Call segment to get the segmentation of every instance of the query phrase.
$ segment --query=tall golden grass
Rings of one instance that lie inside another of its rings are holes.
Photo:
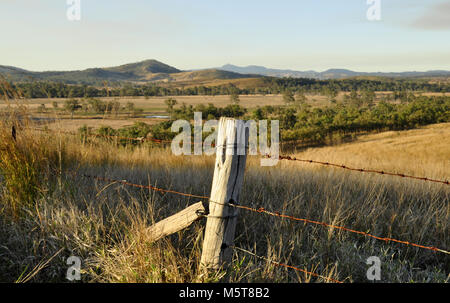
[[[152,185],[198,195],[210,195],[215,157],[202,156],[188,157],[175,156],[167,149],[144,145],[135,147],[118,147],[98,139],[83,141],[76,137],[55,133],[43,134],[18,128],[17,142],[12,142],[9,125],[3,123],[0,128],[1,175],[0,254],[0,281],[14,281],[32,271],[31,281],[65,281],[67,266],[64,259],[74,255],[82,258],[82,280],[86,282],[193,282],[216,281],[243,282],[327,282],[327,280],[279,267],[235,250],[231,267],[205,276],[199,269],[204,222],[200,221],[183,231],[152,244],[146,241],[144,230],[150,225],[198,201],[193,199],[132,188],[120,184],[99,182],[73,175],[70,171]],[[275,167],[259,167],[259,157],[249,157],[240,204],[268,209],[295,216],[347,227],[377,235],[449,249],[449,191],[448,186],[386,176],[381,176],[283,161]],[[366,258],[377,255],[382,261],[382,282],[449,282],[450,261],[447,255],[411,247],[379,241],[346,232],[309,224],[299,223],[241,210],[238,222],[235,245],[254,252],[269,259],[299,267],[326,277],[347,282],[366,282]],[[366,136],[356,143],[307,150],[299,156],[362,167],[383,169],[440,178],[447,178],[450,146],[438,136],[449,134],[448,124],[412,131]],[[62,249],[44,268],[38,266]]]

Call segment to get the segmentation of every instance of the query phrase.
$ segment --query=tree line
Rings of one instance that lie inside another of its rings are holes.
[[[450,122],[450,97],[440,96],[425,97],[427,96],[411,97],[408,102],[397,103],[382,101],[376,104],[370,101],[370,97],[363,94],[352,95],[343,101],[323,108],[312,108],[308,103],[296,101],[282,106],[265,106],[249,111],[237,104],[231,104],[223,108],[218,108],[212,104],[195,106],[183,104],[175,109],[176,99],[167,99],[167,104],[171,119],[152,126],[142,123],[138,123],[131,127],[115,130],[108,127],[98,130],[99,135],[120,135],[130,138],[147,137],[150,133],[153,138],[163,140],[170,140],[177,134],[170,131],[173,121],[180,119],[193,121],[195,112],[201,112],[204,120],[210,120],[222,117],[230,117],[248,120],[267,120],[270,127],[270,120],[278,120],[280,124],[281,138],[284,147],[305,147],[339,143],[355,139],[357,135],[376,131],[399,130],[411,129],[430,124]],[[122,144],[136,144],[136,142],[122,141]],[[82,134],[86,133],[87,129],[80,129]]]
[[[350,92],[354,90],[387,91],[406,92],[435,92],[439,93],[450,92],[450,84],[444,83],[432,83],[426,80],[418,79],[390,79],[386,78],[377,80],[359,79],[321,80],[301,78],[279,78],[265,77],[258,80],[254,87],[240,88],[231,83],[217,86],[165,87],[154,84],[148,84],[142,85],[126,83],[122,83],[118,86],[110,87],[106,85],[102,87],[83,85],[72,85],[56,82],[35,82],[11,83],[9,84],[25,98],[88,98],[105,97],[142,96],[146,97],[161,96],[204,95],[238,95],[261,94],[279,94],[289,91],[295,93],[299,91],[310,94],[335,95],[341,92]],[[9,92],[0,87],[0,94],[9,96]]]
[[[72,118],[73,118],[75,112],[94,114],[106,114],[113,115],[117,117],[120,113],[127,113],[129,117],[133,117],[144,112],[142,108],[137,108],[133,102],[128,102],[122,105],[119,101],[115,100],[109,101],[104,101],[99,99],[93,98],[80,99],[72,98],[65,100],[64,104],[60,104],[56,101],[52,101],[52,106],[53,110],[59,110],[61,109],[71,114]],[[39,113],[45,113],[50,109],[46,107],[45,104],[41,104],[37,109]]]
[[[353,138],[358,134],[376,131],[397,130],[402,130],[414,128],[429,124],[450,122],[450,97],[442,96],[427,97],[423,96],[410,96],[408,102],[402,102],[398,103],[382,101],[375,104],[371,98],[363,94],[356,94],[348,97],[342,102],[322,108],[313,108],[308,104],[299,102],[283,107],[266,106],[257,109],[253,112],[251,117],[255,119],[276,119],[280,121],[281,135],[282,141],[300,141],[304,144],[317,145],[341,142]]]

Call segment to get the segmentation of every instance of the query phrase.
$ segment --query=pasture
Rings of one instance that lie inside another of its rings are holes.
[[[335,228],[284,219],[253,212],[240,211],[236,231],[235,246],[265,258],[258,258],[237,249],[233,251],[231,267],[206,274],[199,269],[205,220],[197,221],[187,229],[153,243],[149,243],[146,228],[200,200],[127,186],[118,182],[109,182],[81,177],[87,175],[158,187],[188,194],[210,196],[215,156],[174,156],[167,147],[143,144],[125,148],[97,138],[81,141],[78,137],[52,132],[44,134],[24,129],[19,131],[16,143],[12,143],[7,125],[2,125],[1,133],[2,165],[0,235],[0,281],[64,281],[67,269],[66,258],[77,255],[82,259],[82,282],[318,282],[367,282],[367,257],[376,256],[382,261],[382,282],[448,282],[450,269],[449,256],[443,253],[391,242],[380,241]],[[447,185],[373,174],[366,174],[312,164],[281,161],[274,167],[261,167],[257,156],[250,156],[247,161],[244,183],[239,204],[255,208],[263,208],[284,214],[357,230],[380,236],[446,249],[449,244],[449,189]],[[450,127],[448,123],[408,131],[392,132],[363,136],[354,142],[332,147],[312,148],[294,156],[346,164],[369,169],[380,169],[448,180],[450,145],[447,139]],[[300,268],[321,277],[275,265],[271,260]]]

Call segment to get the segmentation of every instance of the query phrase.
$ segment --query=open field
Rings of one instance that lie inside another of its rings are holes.
[[[327,161],[334,163],[344,163],[350,166],[360,168],[377,168],[382,170],[422,176],[426,176],[432,178],[444,179],[449,177],[450,165],[450,143],[448,139],[450,136],[450,123],[430,125],[422,128],[404,131],[391,131],[368,135],[361,136],[354,142],[331,147],[313,148],[307,150],[297,155],[298,157],[315,160],[327,159]]]
[[[14,179],[5,174],[1,186],[2,214],[0,218],[0,281],[13,281],[32,273],[31,281],[64,281],[67,268],[64,260],[73,254],[82,258],[82,280],[86,282],[190,282],[213,281],[248,282],[327,282],[326,278],[349,282],[366,282],[366,258],[377,255],[382,261],[382,282],[449,282],[450,266],[448,255],[394,243],[389,243],[318,225],[295,222],[241,210],[238,221],[235,245],[270,259],[306,269],[326,277],[318,278],[274,265],[235,250],[231,270],[204,275],[199,268],[204,221],[200,221],[185,230],[153,244],[147,243],[145,228],[199,200],[133,188],[118,184],[83,178],[69,172],[74,169],[79,173],[156,186],[181,192],[209,196],[215,157],[206,156],[186,157],[173,155],[169,149],[143,145],[132,148],[117,147],[101,140],[81,142],[77,137],[61,135],[38,136],[25,130],[19,134],[17,145],[12,145],[8,130],[2,128],[0,148],[17,146],[2,153],[1,171],[7,172],[16,171]],[[448,250],[449,246],[449,186],[386,176],[367,174],[292,162],[282,161],[275,167],[260,167],[259,157],[249,157],[240,204],[309,219]],[[436,178],[448,179],[450,147],[448,140],[449,124],[442,124],[409,131],[383,133],[361,137],[358,141],[340,146],[310,149],[296,156],[368,168],[374,168]],[[23,209],[14,203],[16,196],[27,197],[23,186],[13,187],[16,181],[36,170],[44,176],[28,204],[22,202]],[[12,221],[6,215],[10,205],[15,205],[21,215]],[[48,265],[39,270],[33,270],[40,262],[49,261]],[[28,164],[28,170],[18,169]]]
[[[97,98],[104,101],[119,101],[123,106],[128,102],[134,103],[137,108],[142,108],[145,112],[158,113],[165,112],[167,108],[163,101],[169,98],[175,98],[180,106],[183,102],[189,105],[194,105],[211,103],[218,107],[225,107],[231,103],[229,95],[221,95],[219,96],[177,96],[155,97],[128,97],[106,98]],[[274,105],[280,105],[284,104],[281,95],[268,95],[264,96],[260,95],[240,95],[240,105],[249,108],[256,108],[257,106]],[[52,102],[55,101],[62,106],[63,106],[66,99],[62,98],[60,99],[28,99],[23,103],[28,104],[30,109],[36,109],[40,104],[45,104],[48,109],[52,109]],[[0,108],[7,106],[3,100],[0,104]]]
[[[111,127],[115,129],[123,128],[128,126],[132,126],[136,122],[143,122],[149,125],[153,125],[159,123],[165,119],[143,118],[117,119],[109,118],[100,118],[96,119],[92,118],[79,118],[73,119],[67,118],[65,119],[59,119],[54,122],[50,121],[40,125],[46,127],[51,130],[57,130],[68,131],[73,132],[79,130],[80,127],[86,126],[95,130],[103,126],[107,126]]]
[[[218,95],[216,96],[175,96],[153,97],[125,97],[95,98],[104,101],[119,101],[123,106],[128,102],[134,103],[137,108],[142,108],[147,113],[165,113],[167,108],[164,101],[169,98],[173,98],[177,100],[179,107],[183,102],[187,105],[195,105],[212,103],[217,107],[225,107],[231,103],[229,95]],[[253,109],[259,106],[263,106],[270,105],[275,106],[284,105],[283,99],[282,95],[240,95],[240,105],[249,109]],[[58,103],[59,109],[63,108],[66,98],[57,98],[47,99],[37,98],[35,99],[28,99],[20,100],[20,105],[24,105],[31,110],[36,110],[40,105],[44,104],[50,113],[53,109],[52,104],[55,100]],[[321,95],[316,95],[306,94],[307,99],[307,103],[315,107],[321,107],[331,105],[328,97]],[[5,102],[5,100],[0,100],[0,109],[5,109],[8,105],[17,106],[16,102]],[[443,94],[441,93],[423,93],[424,96],[450,96],[450,93]],[[392,92],[376,92],[377,99],[376,100],[388,95],[392,94]],[[340,103],[343,99],[344,95],[348,95],[348,93],[340,92],[336,99]]]
[[[178,106],[184,103],[188,105],[194,105],[211,103],[218,107],[225,107],[231,103],[229,95],[218,95],[216,96],[176,96],[154,97],[130,97],[96,98],[105,101],[119,101],[123,106],[128,102],[134,103],[137,108],[142,108],[145,112],[160,113],[165,112],[167,107],[163,102],[169,98],[173,98],[177,100]],[[270,105],[275,106],[284,104],[282,95],[240,95],[240,105],[247,108],[252,109],[258,106],[263,106]],[[50,112],[52,111],[52,104],[55,100],[61,109],[67,99],[63,98],[45,99],[37,98],[33,99],[20,100],[20,104],[26,106],[31,110],[37,109],[43,103]],[[309,104],[316,107],[326,106],[331,104],[328,97],[320,95],[314,95],[306,94]],[[391,94],[393,92],[376,92],[377,98]],[[7,106],[6,100],[0,100],[0,109],[5,109]],[[424,93],[423,96],[442,96],[442,93]],[[344,95],[349,94],[341,92],[336,99],[342,101]],[[9,104],[15,106],[14,101]],[[450,96],[450,92],[444,95]]]

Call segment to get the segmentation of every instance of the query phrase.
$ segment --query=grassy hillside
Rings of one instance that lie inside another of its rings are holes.
[[[173,80],[178,81],[209,81],[220,80],[239,79],[253,77],[259,77],[256,75],[245,75],[232,72],[218,70],[216,69],[209,69],[205,70],[186,72],[180,73],[173,76]]]
[[[113,82],[130,82],[137,83],[177,81],[208,81],[226,79],[232,79],[247,78],[252,75],[244,75],[232,72],[223,71],[214,69],[185,72],[163,63],[156,60],[146,60],[140,62],[122,65],[117,67],[97,68],[93,68],[77,71],[61,71],[33,72],[13,67],[5,66],[0,66],[0,75],[4,76],[8,79],[15,82],[44,81],[48,81],[61,82],[69,84],[85,84],[102,86],[104,81]],[[256,74],[251,77],[259,77]]]
[[[127,64],[116,67],[105,68],[105,70],[122,73],[126,73],[136,75],[145,76],[149,73],[162,73],[169,74],[182,72],[175,68],[163,63],[156,60],[146,60],[144,61],[135,63]]]
[[[444,138],[450,138],[450,123],[443,123],[426,126],[422,128],[403,131],[391,131],[368,135],[361,136],[354,142],[331,147],[312,148],[296,155],[301,158],[305,158],[315,160],[325,159],[330,162],[335,163],[346,163],[347,165],[359,168],[375,168],[392,172],[396,172],[415,175],[438,179],[444,179],[449,178],[450,164],[450,143]]]

